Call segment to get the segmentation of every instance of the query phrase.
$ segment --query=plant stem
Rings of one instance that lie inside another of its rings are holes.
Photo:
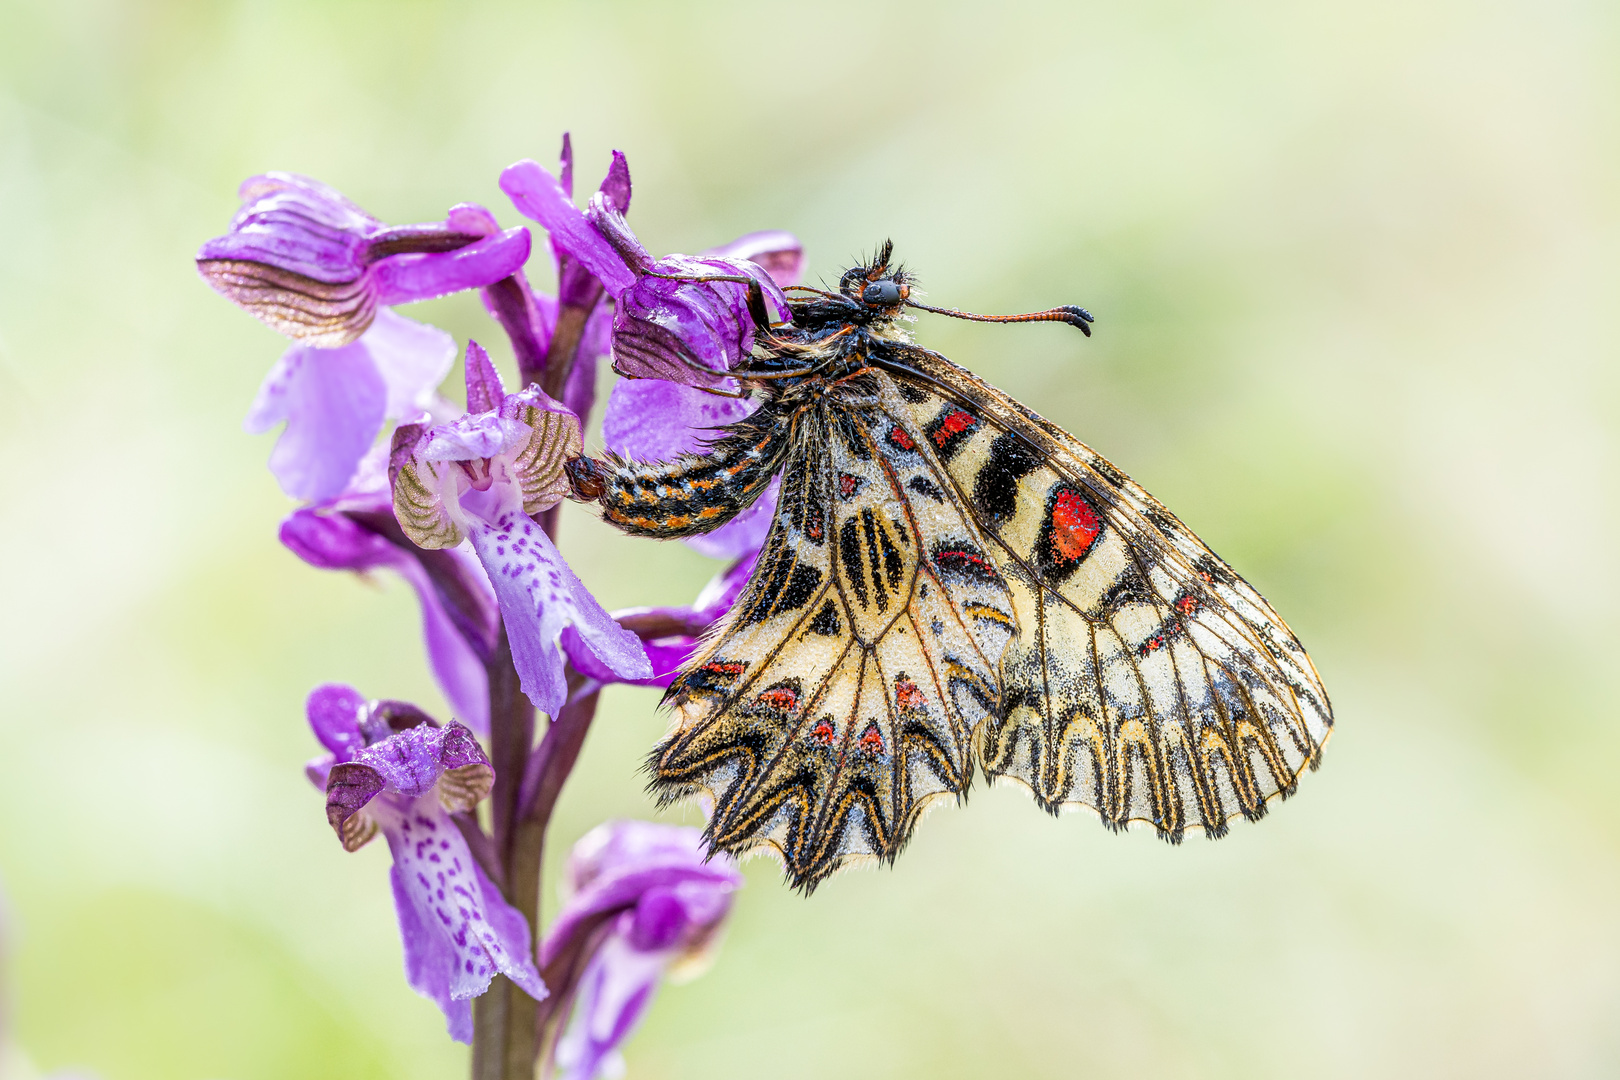
[[[538,844],[517,821],[519,796],[535,727],[535,710],[522,691],[503,626],[486,669],[488,674],[491,730],[491,761],[497,774],[491,797],[494,853],[504,871],[502,894],[527,920],[532,941],[538,940]],[[486,993],[474,1002],[473,1080],[533,1080],[537,1002],[504,976],[497,975]]]
[[[538,961],[541,867],[546,829],[561,788],[574,765],[595,712],[596,693],[563,707],[535,748],[536,711],[522,691],[503,625],[485,663],[489,684],[491,760],[496,776],[490,802],[493,836],[488,851],[501,872],[497,880],[506,900],[525,917]],[[472,1080],[534,1080],[540,1039],[539,1004],[503,975],[496,975],[488,991],[474,1002]],[[512,342],[523,384],[539,383],[548,395],[559,400],[575,362],[589,313],[600,298],[600,290],[588,305],[562,305],[549,343],[543,351],[530,312],[526,286],[516,275],[486,288],[491,308]],[[538,516],[539,524],[554,541],[559,518],[556,507]]]

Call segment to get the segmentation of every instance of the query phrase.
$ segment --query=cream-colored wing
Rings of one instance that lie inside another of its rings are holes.
[[[679,713],[674,730],[651,756],[655,788],[671,800],[705,791],[714,801],[708,833],[715,846],[737,853],[765,846],[778,851],[794,884],[808,889],[836,869],[860,858],[894,859],[929,802],[965,791],[974,771],[973,729],[996,713],[998,662],[1016,628],[1008,589],[971,520],[948,494],[912,433],[880,410],[825,401],[801,416],[786,466],[776,518],[752,580],[737,605],[669,691]]]
[[[1303,647],[1267,603],[1172,514],[1110,463],[1055,426],[939,355],[916,349],[893,372],[891,408],[904,409],[937,467],[949,478],[949,497],[977,526],[1008,585],[1020,633],[1001,658],[1001,709],[985,726],[982,743],[985,773],[1020,780],[1048,810],[1087,806],[1113,827],[1145,821],[1174,842],[1192,827],[1220,837],[1232,816],[1260,817],[1270,797],[1291,795],[1303,770],[1316,767],[1333,723],[1328,697]]]

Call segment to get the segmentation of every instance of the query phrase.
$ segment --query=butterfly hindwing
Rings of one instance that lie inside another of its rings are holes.
[[[1302,647],[1263,599],[1145,491],[1084,445],[940,356],[913,349],[896,369],[896,407],[918,428],[954,499],[976,523],[1009,587],[1019,631],[1001,659],[1001,709],[987,725],[982,741],[986,774],[1021,780],[1047,809],[1088,806],[1113,826],[1146,821],[1172,840],[1195,826],[1220,836],[1232,816],[1259,817],[1271,796],[1290,794],[1301,770],[1314,765],[1333,722],[1324,691]]]
[[[914,431],[885,412],[825,399],[798,417],[776,517],[754,576],[736,606],[669,691],[679,713],[675,732],[653,753],[654,784],[672,797],[704,790],[715,800],[709,828],[714,843],[733,852],[764,845],[778,849],[794,882],[808,886],[857,857],[894,858],[929,802],[965,791],[974,770],[973,729],[995,712],[999,655],[1017,628],[1007,584],[993,566],[977,527],[948,494]]]

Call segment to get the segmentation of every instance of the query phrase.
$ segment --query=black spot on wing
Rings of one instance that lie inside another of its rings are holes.
[[[838,541],[839,545],[839,556],[844,568],[846,578],[855,592],[857,601],[864,608],[867,602],[866,583],[861,548],[861,540],[856,518],[849,518],[842,524]]]
[[[906,484],[907,489],[932,500],[937,503],[942,503],[946,500],[943,491],[925,476],[918,475],[912,477]]]
[[[899,393],[904,400],[912,404],[919,404],[928,400],[930,396],[928,392],[904,379],[900,378],[896,380]]]
[[[1017,507],[1019,480],[1042,464],[1041,456],[1016,434],[1008,432],[999,436],[991,443],[986,461],[975,478],[972,498],[975,509],[993,527],[1000,527],[1013,515]]]
[[[842,630],[842,624],[835,604],[830,597],[825,602],[808,627],[809,632],[824,636],[835,636]]]

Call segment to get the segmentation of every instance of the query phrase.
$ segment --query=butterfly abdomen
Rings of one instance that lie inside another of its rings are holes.
[[[731,427],[703,452],[683,455],[670,462],[648,463],[623,460],[610,455],[605,459],[578,459],[569,466],[576,488],[601,503],[603,518],[628,533],[659,538],[677,538],[705,533],[722,526],[755,502],[781,468],[792,424],[791,410],[766,406],[742,423]]]

